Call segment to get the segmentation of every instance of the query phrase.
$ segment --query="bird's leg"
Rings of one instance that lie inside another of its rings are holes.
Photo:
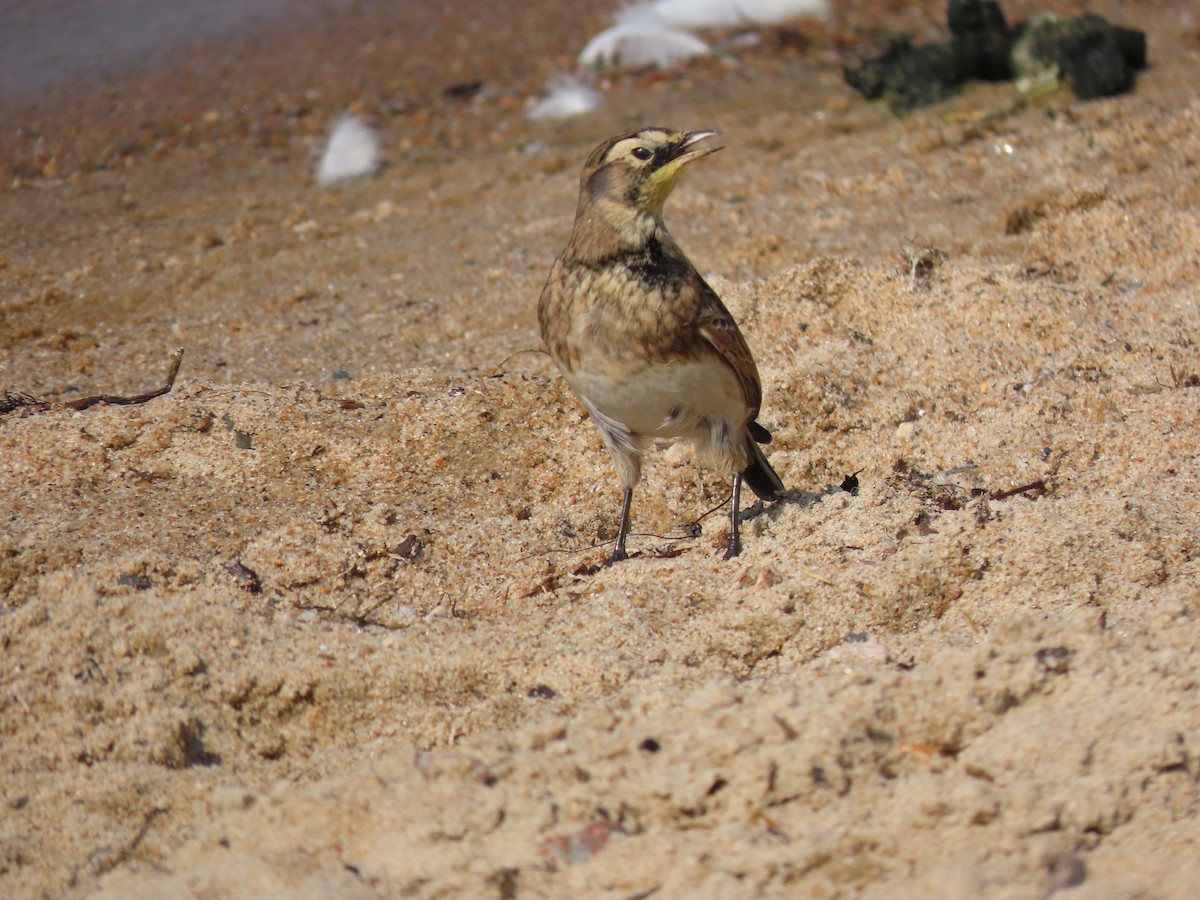
[[[626,539],[630,525],[630,516],[633,488],[625,488],[623,499],[620,522],[615,548],[609,560],[608,565],[627,559],[629,555],[626,551]]]
[[[734,475],[730,519],[730,535],[728,548],[724,556],[726,560],[739,555],[741,551],[740,530],[740,495],[742,480],[742,475],[739,473]]]

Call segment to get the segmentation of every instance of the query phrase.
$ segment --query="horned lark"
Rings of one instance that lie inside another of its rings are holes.
[[[663,218],[663,206],[685,166],[721,148],[702,143],[717,132],[680,132],[654,126],[619,135],[600,144],[585,162],[573,233],[551,271],[538,306],[541,333],[550,355],[591,415],[611,453],[624,495],[616,544],[609,563],[625,559],[633,490],[640,479],[643,451],[656,438],[689,438],[709,464],[734,478],[727,559],[740,553],[740,491],[743,480],[761,499],[779,500],[785,488],[757,445],[769,442],[770,433],[755,421],[761,405],[761,383],[752,355],[731,314],[668,233]]]

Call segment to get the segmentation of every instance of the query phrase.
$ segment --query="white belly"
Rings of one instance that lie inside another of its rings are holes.
[[[730,369],[712,356],[696,362],[674,362],[642,369],[633,377],[622,379],[577,370],[568,376],[569,383],[599,417],[624,426],[633,437],[646,439],[687,437],[705,445],[718,437],[716,432],[723,431],[730,436],[740,434],[746,423],[747,411],[740,384]]]

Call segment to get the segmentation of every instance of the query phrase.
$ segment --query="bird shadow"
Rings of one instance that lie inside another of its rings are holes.
[[[779,516],[781,510],[788,506],[811,507],[829,497],[843,493],[858,494],[858,481],[856,473],[846,477],[840,485],[829,485],[817,492],[794,489],[785,490],[779,499],[772,501],[757,500],[754,504],[740,511],[740,521],[744,523],[765,515],[773,521]],[[630,537],[652,538],[670,542],[666,548],[655,550],[640,550],[630,553],[626,559],[664,559],[677,557],[685,552],[687,543],[701,537],[703,533],[702,521],[729,503],[731,497],[727,497],[721,502],[695,520],[682,524],[680,535],[665,535],[631,532]],[[591,564],[585,563],[577,567],[572,574],[579,576],[593,576],[609,568],[620,560],[609,559],[603,562]],[[593,550],[612,542],[606,541],[584,549]]]
[[[797,489],[786,489],[778,500],[772,501],[757,500],[755,504],[742,510],[739,517],[742,522],[747,522],[764,515],[772,520],[776,519],[784,507],[793,506],[807,508],[815,505],[830,497],[845,493],[856,495],[858,491],[858,481],[856,475],[850,475],[840,485],[829,485],[820,490],[812,491]]]

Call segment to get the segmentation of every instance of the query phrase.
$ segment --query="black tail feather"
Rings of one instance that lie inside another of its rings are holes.
[[[756,423],[751,423],[751,436],[755,439],[748,442],[753,460],[741,474],[744,481],[758,497],[764,500],[775,501],[782,499],[786,489],[779,476],[771,466],[755,442],[759,439],[755,429],[770,437],[769,433]]]

